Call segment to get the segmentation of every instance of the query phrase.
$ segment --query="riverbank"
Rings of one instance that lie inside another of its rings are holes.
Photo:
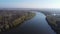
[[[17,19],[13,21],[13,25],[15,26],[21,23],[23,23],[23,22],[28,20],[34,17],[35,15],[35,13],[32,13],[24,15]]]
[[[56,22],[56,18],[51,16],[47,17],[49,16],[46,16],[46,19],[48,23],[54,31],[58,34],[60,34],[60,26],[57,24],[60,22]]]
[[[27,12],[25,13],[21,16],[20,16],[14,20],[10,23],[9,21],[7,22],[6,20],[5,23],[6,24],[0,25],[0,32],[7,31],[15,27],[16,27],[25,21],[30,19],[34,17],[35,15],[36,14],[31,12]],[[14,18],[14,17],[13,16],[13,18]]]
[[[46,17],[46,20],[53,30],[57,30],[54,28],[57,28],[53,25],[55,24],[50,23],[48,19]]]

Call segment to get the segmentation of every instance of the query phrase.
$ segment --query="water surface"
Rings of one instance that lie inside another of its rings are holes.
[[[19,34],[17,33],[22,34],[56,34],[51,28],[48,24],[45,18],[47,17],[42,13],[38,12],[34,12],[36,13],[36,16],[33,18],[27,21],[26,21],[19,26],[13,29],[8,32],[5,32],[2,34],[6,33],[10,33],[8,34],[15,33]]]

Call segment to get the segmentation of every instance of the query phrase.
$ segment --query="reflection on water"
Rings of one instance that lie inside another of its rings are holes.
[[[13,29],[8,32],[4,32],[3,34],[5,33],[9,33],[9,34],[13,33],[17,33],[18,34],[18,33],[23,34],[56,34],[51,28],[48,24],[46,20],[45,21],[46,16],[43,14],[38,12],[34,12],[36,13],[36,16],[30,20],[26,21],[22,24],[16,28]]]

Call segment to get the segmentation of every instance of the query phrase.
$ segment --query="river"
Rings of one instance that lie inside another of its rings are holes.
[[[26,21],[19,26],[15,28],[10,30],[11,31],[1,33],[4,34],[13,34],[11,33],[19,34],[17,33],[22,34],[56,34],[51,28],[48,24],[45,18],[47,17],[42,13],[38,12],[34,12],[36,13],[36,16],[33,18],[27,21]]]

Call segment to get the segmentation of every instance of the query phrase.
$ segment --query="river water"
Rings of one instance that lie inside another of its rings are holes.
[[[47,17],[42,13],[38,12],[34,12],[36,13],[36,16],[33,18],[27,21],[26,21],[19,26],[7,32],[3,32],[2,34],[13,34],[11,33],[18,34],[56,34],[51,28],[48,24],[45,18]]]

